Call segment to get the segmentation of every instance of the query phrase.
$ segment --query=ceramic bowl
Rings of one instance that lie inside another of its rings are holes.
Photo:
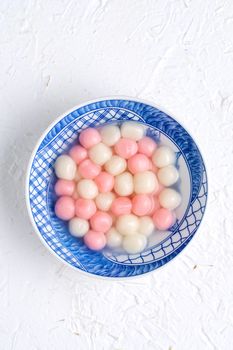
[[[65,263],[79,271],[85,272],[93,275],[112,278],[123,278],[141,275],[157,269],[173,259],[190,242],[197,230],[202,220],[206,205],[207,197],[207,179],[205,166],[198,147],[188,132],[172,117],[152,104],[132,98],[106,98],[85,103],[76,107],[59,117],[44,133],[39,140],[32,154],[27,173],[26,193],[27,205],[30,217],[36,231],[46,247]],[[120,122],[126,120],[132,120],[148,125],[149,135],[157,141],[170,146],[176,152],[176,163],[180,173],[180,180],[177,186],[182,196],[182,203],[176,211],[177,219],[175,224],[169,231],[152,235],[147,248],[142,253],[130,255],[120,252],[114,252],[106,250],[99,252],[91,251],[83,244],[82,240],[71,236],[68,231],[67,224],[56,217],[54,211],[54,203],[56,198],[53,189],[56,178],[54,172],[54,162],[59,155],[68,150],[77,138],[77,134],[85,128],[100,126],[107,123]]]

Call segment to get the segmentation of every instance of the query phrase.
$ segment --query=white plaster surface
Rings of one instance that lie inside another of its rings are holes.
[[[0,0],[0,233],[0,350],[229,350],[233,349],[233,116],[233,0],[53,0],[49,1],[29,0]],[[191,243],[176,259],[163,268],[141,278],[119,282],[94,279],[83,275],[65,266],[51,255],[41,243],[29,223],[24,202],[24,179],[27,162],[36,141],[45,128],[60,114],[75,105],[89,99],[118,94],[147,99],[165,108],[175,115],[192,134],[201,148],[208,169],[209,181],[209,201],[205,221]]]

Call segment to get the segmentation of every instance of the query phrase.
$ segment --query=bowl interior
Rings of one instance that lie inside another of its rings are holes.
[[[154,107],[141,102],[121,99],[105,100],[90,103],[75,110],[60,118],[42,137],[33,155],[29,168],[27,193],[30,216],[40,236],[46,245],[58,256],[74,267],[96,275],[112,277],[124,277],[133,276],[148,272],[157,268],[173,258],[180,252],[193,236],[201,222],[205,208],[207,196],[207,184],[205,167],[200,153],[194,141],[184,128],[176,121],[165,113]],[[70,235],[65,222],[57,218],[54,212],[54,203],[56,199],[53,188],[56,180],[53,168],[57,156],[66,151],[74,144],[80,131],[89,126],[100,126],[107,123],[121,122],[125,120],[133,120],[148,125],[147,133],[157,141],[170,146],[176,152],[176,161],[180,174],[180,180],[176,185],[182,196],[182,205],[176,210],[177,220],[174,226],[169,231],[150,236],[148,247],[141,254],[128,255],[119,251],[114,252],[106,249],[102,252],[94,252],[88,249],[81,240]]]

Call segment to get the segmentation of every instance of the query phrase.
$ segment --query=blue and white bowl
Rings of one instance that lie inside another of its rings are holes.
[[[207,179],[205,166],[199,150],[189,133],[173,118],[159,109],[143,101],[126,98],[108,98],[85,103],[76,107],[59,117],[44,133],[36,146],[31,158],[28,170],[26,188],[27,205],[30,217],[36,231],[47,248],[65,263],[80,271],[99,276],[113,278],[132,277],[150,272],[162,266],[174,258],[190,241],[196,232],[203,218],[207,199]],[[53,189],[55,181],[54,168],[54,163],[57,157],[69,148],[74,142],[79,132],[89,126],[95,127],[111,122],[122,121],[125,120],[133,120],[148,125],[150,136],[156,140],[168,145],[176,152],[177,165],[180,173],[180,181],[178,186],[182,196],[182,205],[176,210],[177,222],[169,231],[152,236],[148,246],[142,253],[129,255],[121,252],[115,253],[106,250],[102,252],[94,252],[88,249],[81,240],[71,236],[68,231],[67,224],[56,217],[54,211],[55,196]]]

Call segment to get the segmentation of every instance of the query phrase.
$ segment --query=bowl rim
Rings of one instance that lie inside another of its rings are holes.
[[[38,139],[31,153],[28,163],[26,171],[25,180],[25,198],[26,206],[30,221],[34,230],[42,243],[59,261],[85,276],[91,277],[95,279],[99,279],[120,281],[139,278],[152,273],[159,269],[164,267],[182,253],[189,244],[200,229],[200,227],[204,220],[208,202],[208,185],[209,181],[207,173],[208,173],[206,165],[202,155],[201,148],[196,142],[192,134],[186,126],[184,126],[174,114],[163,108],[159,105],[145,99],[130,96],[122,95],[114,95],[112,96],[106,96],[93,99],[82,102],[78,104],[67,110],[53,120],[42,133]],[[196,146],[202,157],[202,160],[206,170],[207,185],[206,197],[206,201],[205,210],[202,216],[201,221],[196,231],[190,238],[187,244],[171,259],[161,266],[157,268],[138,275],[122,277],[114,277],[98,275],[94,274],[90,272],[79,269],[69,263],[64,259],[55,253],[55,252],[46,242],[42,237],[40,232],[35,223],[32,213],[30,204],[29,193],[29,186],[30,172],[33,162],[34,158],[41,143],[44,138],[51,129],[61,120],[69,114],[78,109],[87,105],[106,100],[124,100],[142,103],[154,107],[168,115],[180,124],[191,137],[194,141]]]

